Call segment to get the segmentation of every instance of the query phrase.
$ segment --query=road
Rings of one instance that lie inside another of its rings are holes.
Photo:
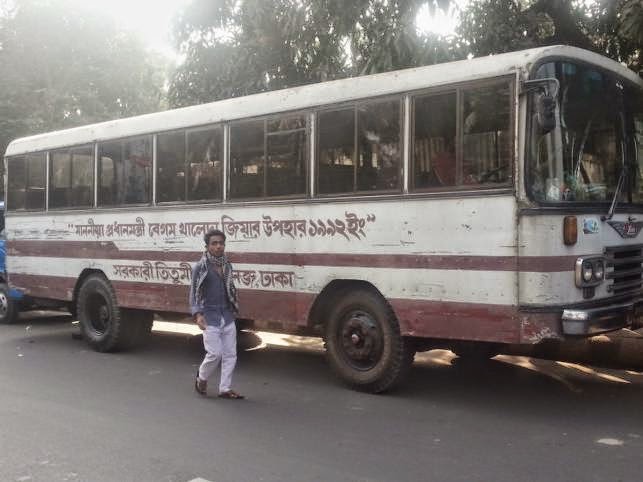
[[[175,325],[157,323],[151,345],[131,353],[99,354],[71,336],[77,329],[69,316],[37,313],[25,316],[17,325],[0,326],[0,481],[12,481],[240,481],[641,481],[643,442],[643,374],[503,355],[481,365],[462,364],[448,351],[437,351],[419,355],[407,383],[394,393],[376,396],[354,392],[343,387],[330,373],[317,339],[247,334],[243,337],[235,387],[249,398],[243,402],[199,397],[193,390],[193,376],[202,354],[199,335],[176,331]]]

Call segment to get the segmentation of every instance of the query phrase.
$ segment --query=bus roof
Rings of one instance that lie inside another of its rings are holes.
[[[307,109],[369,97],[381,96],[514,73],[518,69],[527,68],[539,60],[549,57],[571,58],[592,63],[612,71],[643,87],[643,81],[636,74],[617,62],[592,52],[570,46],[549,46],[507,53],[371,75],[324,82],[230,99],[105,122],[31,136],[15,140],[8,145],[5,155],[10,156],[33,152],[120,138],[249,118],[275,113]]]

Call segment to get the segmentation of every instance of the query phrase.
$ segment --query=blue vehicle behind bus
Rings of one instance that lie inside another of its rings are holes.
[[[6,251],[4,229],[4,202],[0,200],[0,324],[7,324],[12,323],[17,320],[18,314],[24,301],[24,295],[18,290],[10,288],[7,278],[6,263]]]

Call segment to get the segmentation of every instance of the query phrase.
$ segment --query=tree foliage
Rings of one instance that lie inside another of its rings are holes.
[[[544,45],[567,44],[595,51],[624,63],[637,72],[641,67],[641,49],[643,45],[643,3],[639,0],[596,0],[589,2],[574,0],[472,0],[463,12],[458,30],[460,38],[475,56],[503,52]]]
[[[625,63],[635,70],[641,69],[641,49],[643,33],[643,4],[638,0],[470,0],[462,13],[457,37],[444,38],[418,32],[416,18],[421,8],[444,9],[453,4],[452,0],[299,0],[193,0],[178,18],[176,24],[176,43],[186,60],[175,72],[171,80],[169,96],[170,105],[180,106],[354,75],[367,74],[463,58],[470,54],[477,56],[551,44],[568,44],[596,51]]]
[[[451,0],[355,0],[348,2],[341,0],[245,0],[241,2],[230,0],[194,0],[177,19],[175,33],[177,44],[186,61],[177,69],[171,81],[169,99],[172,105],[180,106],[354,75],[378,72],[452,59],[457,55],[455,48],[444,39],[419,34],[415,22],[419,8],[444,8]]]
[[[140,41],[132,35],[118,30],[113,23],[74,3],[63,0],[17,0],[9,9],[5,1],[0,12],[0,64],[2,68],[0,79],[0,152],[4,152],[7,143],[15,137],[158,110],[160,106],[164,76],[163,65],[147,53]]]

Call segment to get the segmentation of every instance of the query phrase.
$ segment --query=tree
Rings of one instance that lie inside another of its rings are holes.
[[[479,56],[545,45],[567,44],[596,51],[626,64],[635,71],[641,70],[641,50],[643,43],[643,6],[639,0],[596,0],[592,2],[580,2],[572,0],[472,0],[462,13],[458,30],[460,40],[467,45],[473,55]]]
[[[150,57],[139,40],[130,34],[118,30],[112,22],[96,15],[78,3],[64,0],[17,0],[10,9],[5,1],[0,9],[0,64],[2,68],[0,79],[0,153],[12,138],[158,110],[161,106],[164,66],[158,59]]]
[[[355,0],[348,2],[341,0],[246,0],[239,2],[228,0],[194,0],[177,19],[175,30],[176,43],[186,60],[175,72],[170,85],[169,100],[172,105],[181,106],[354,75],[379,72],[447,60],[462,54],[444,39],[419,33],[415,24],[417,13],[421,7],[444,8],[451,0]]]

